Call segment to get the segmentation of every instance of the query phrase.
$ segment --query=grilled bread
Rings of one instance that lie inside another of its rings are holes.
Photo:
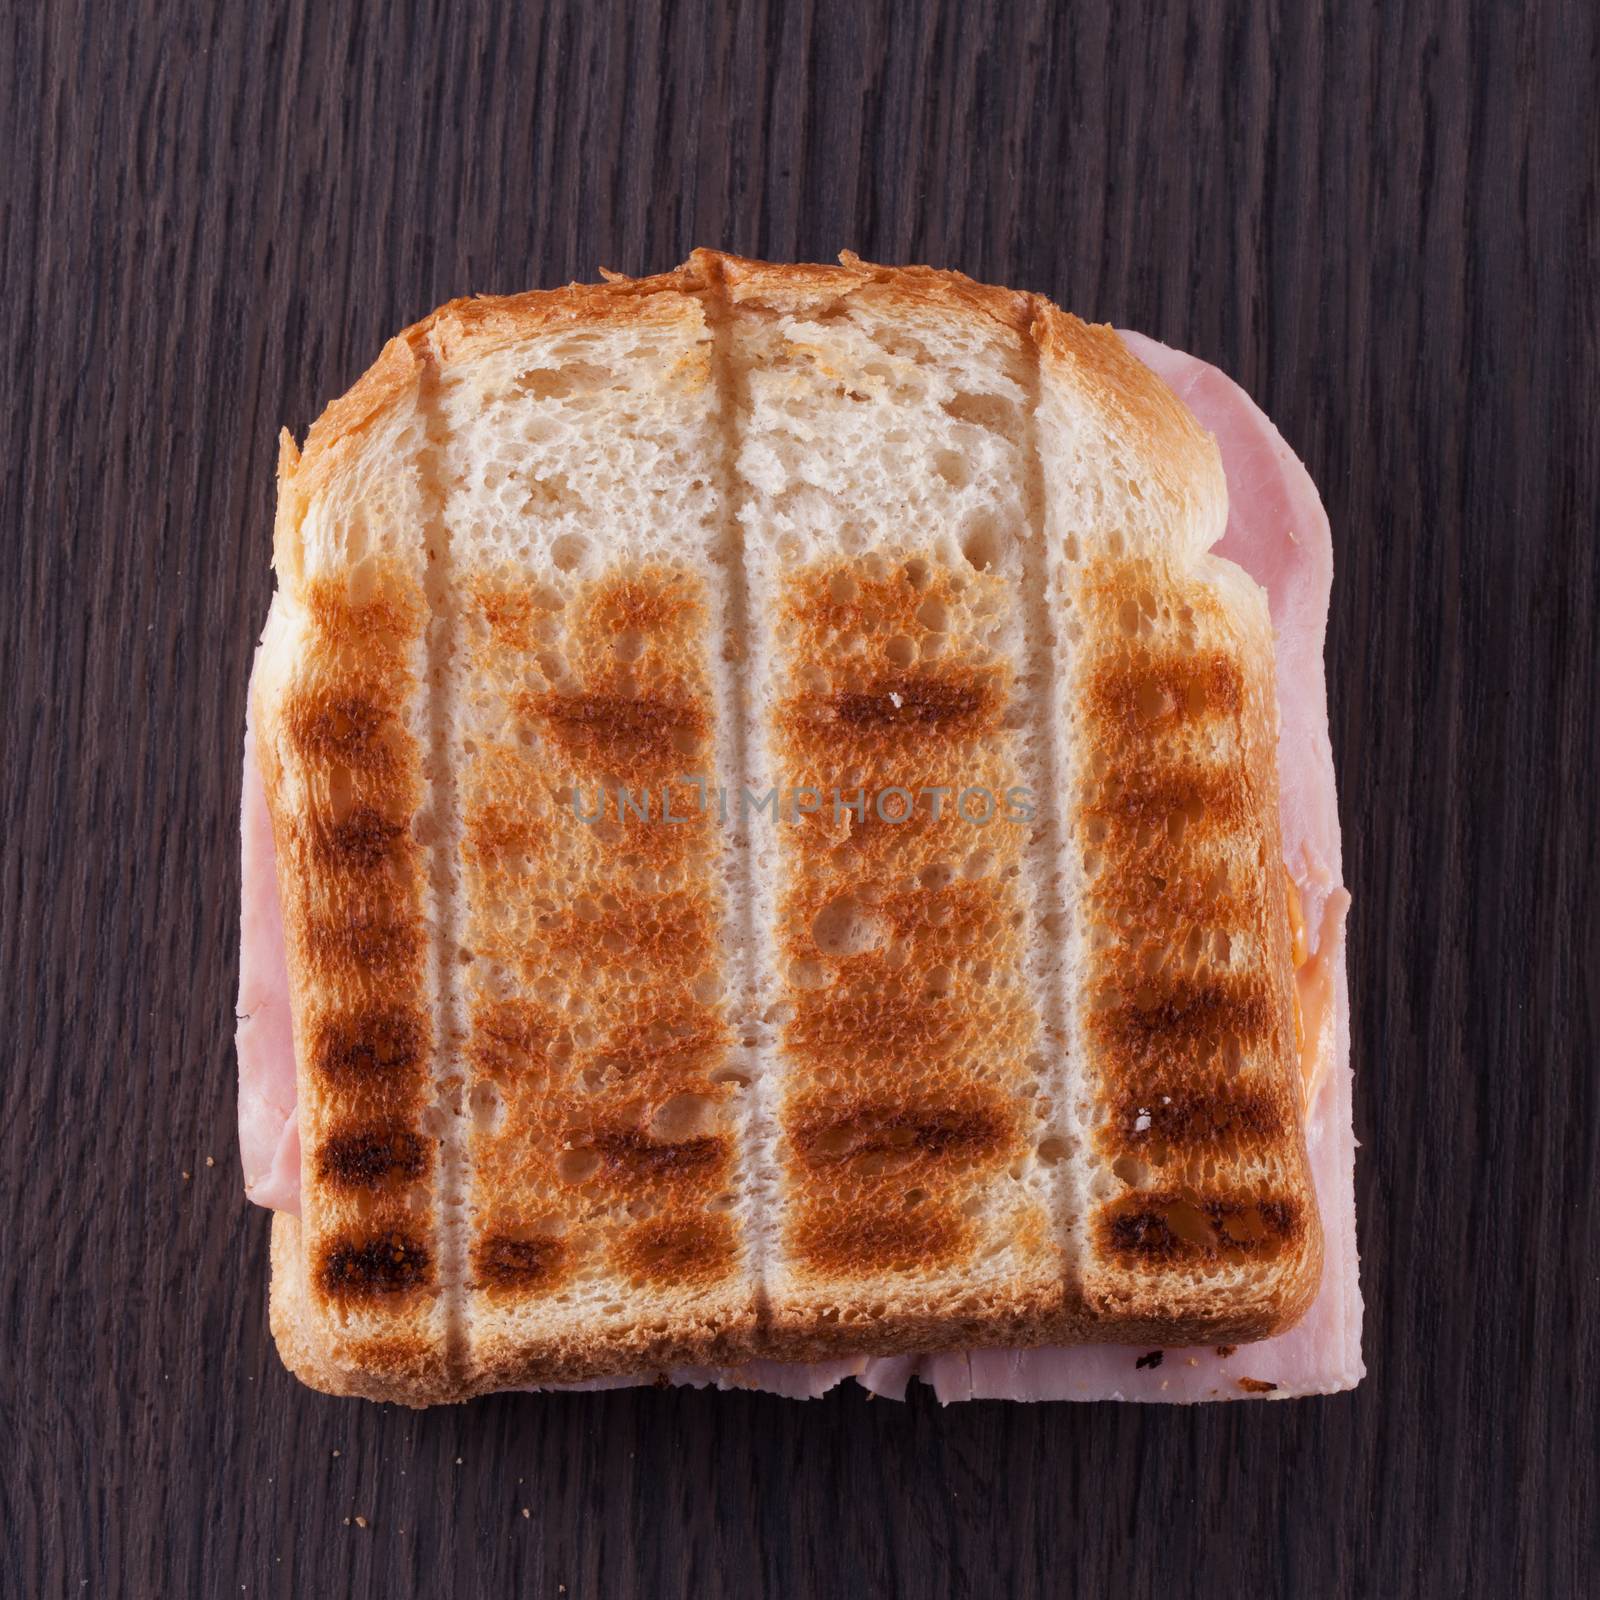
[[[1315,1292],[1322,1242],[1305,1155],[1289,930],[1278,836],[1271,636],[1264,596],[1241,571],[1207,554],[1225,524],[1226,488],[1211,439],[1117,340],[1035,297],[920,268],[779,267],[700,252],[671,275],[450,305],[391,342],[375,367],[281,458],[276,595],[255,677],[253,714],[278,856],[293,1000],[303,1148],[302,1214],[274,1219],[272,1324],[287,1363],[315,1387],[419,1404],[502,1388],[693,1364],[1083,1340],[1244,1341],[1286,1327]]]

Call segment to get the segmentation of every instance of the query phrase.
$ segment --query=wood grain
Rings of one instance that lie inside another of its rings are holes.
[[[52,3],[0,11],[0,248],[5,476],[0,491],[0,1051],[0,1203],[9,1222],[0,1251],[0,1593],[24,1595],[1233,1595],[1580,1595],[1596,1566],[1600,1000],[1596,507],[1600,502],[1600,27],[1593,5],[924,4],[214,5]],[[957,266],[1184,346],[1232,371],[1269,409],[1324,489],[1339,549],[1329,656],[1354,920],[1359,1191],[1370,1379],[1353,1397],[1184,1410],[822,1401],[672,1392],[505,1398],[423,1415],[313,1397],[285,1377],[265,1331],[266,1219],[243,1203],[232,1129],[238,753],[248,656],[265,609],[275,428],[304,426],[401,325],[448,296],[670,265],[698,242],[791,259],[836,251]]]

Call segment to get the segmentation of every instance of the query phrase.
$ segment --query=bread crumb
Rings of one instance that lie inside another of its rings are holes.
[[[367,1522],[364,1516],[359,1515],[354,1518],[356,1526],[363,1529],[367,1527]]]
[[[1277,1383],[1246,1377],[1242,1377],[1236,1380],[1239,1388],[1248,1393],[1267,1393],[1274,1392],[1278,1387]]]
[[[337,1458],[341,1456],[341,1452],[338,1448],[331,1451],[334,1458]]]
[[[531,1519],[531,1513],[530,1508],[524,1506],[521,1510],[521,1514],[524,1519]]]
[[[187,1170],[183,1170],[181,1175],[183,1180],[187,1182],[191,1179],[191,1173]]]
[[[1237,1346],[1232,1344],[1225,1344],[1215,1347],[1215,1352],[1219,1358],[1227,1359],[1232,1356],[1237,1350]]]
[[[463,1458],[459,1457],[459,1456],[455,1458],[455,1464],[459,1465],[462,1464]]]
[[[205,1163],[208,1168],[215,1167],[215,1158],[208,1154],[205,1158]]]

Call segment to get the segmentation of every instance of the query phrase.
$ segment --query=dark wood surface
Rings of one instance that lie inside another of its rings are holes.
[[[1600,503],[1600,27],[1594,5],[942,5],[545,6],[217,4],[212,11],[22,0],[0,8],[3,498],[0,502],[0,1052],[0,1595],[1375,1595],[1579,1596],[1596,1585],[1597,1198],[1597,507]],[[266,1330],[267,1219],[242,1201],[233,1125],[238,759],[248,657],[266,604],[276,427],[303,428],[398,328],[448,296],[669,266],[697,242],[786,259],[862,254],[956,266],[1183,345],[1232,371],[1269,409],[1324,489],[1338,548],[1329,656],[1353,924],[1360,1211],[1369,1380],[1352,1397],[1183,1409],[869,1402],[853,1389],[815,1404],[687,1392],[503,1398],[422,1415],[311,1395],[284,1375]]]

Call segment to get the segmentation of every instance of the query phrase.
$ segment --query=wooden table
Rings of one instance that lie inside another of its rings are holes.
[[[13,4],[0,27],[4,474],[0,504],[1,980],[0,1595],[451,1595],[1579,1595],[1596,1584],[1597,1224],[1597,511],[1600,500],[1600,26],[1594,5],[925,5],[555,6]],[[957,266],[1187,347],[1233,372],[1268,408],[1324,490],[1339,552],[1328,659],[1351,886],[1367,1384],[1335,1400],[1180,1409],[871,1402],[852,1389],[813,1404],[689,1391],[502,1398],[424,1415],[314,1396],[285,1376],[266,1331],[267,1219],[243,1202],[233,1129],[238,760],[248,657],[266,606],[276,427],[301,430],[399,327],[447,297],[669,265],[699,241],[783,259],[861,253]]]

